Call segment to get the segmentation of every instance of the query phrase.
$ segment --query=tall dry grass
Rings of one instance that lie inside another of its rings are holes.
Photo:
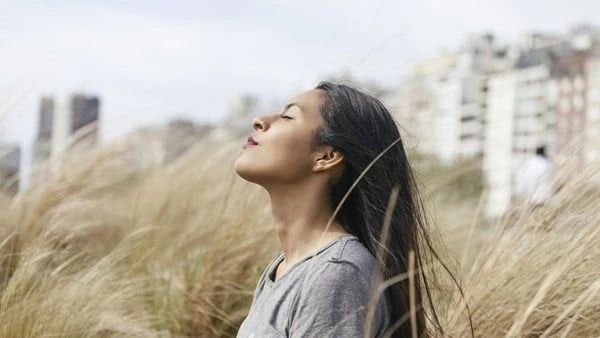
[[[598,209],[600,198],[600,162],[583,164],[570,155],[576,154],[578,144],[574,144],[559,157],[559,169],[553,183],[558,190],[552,199],[543,205],[537,206],[525,199],[514,199],[507,213],[490,227],[489,235],[475,240],[477,249],[472,255],[474,262],[464,267],[462,275],[477,334],[481,336],[559,337],[596,337],[600,335],[600,245],[600,213]],[[448,326],[454,336],[464,336],[469,331],[465,321],[460,318],[462,304],[459,300],[460,305],[448,314]],[[466,242],[471,238],[467,235]]]
[[[233,336],[248,310],[259,274],[279,248],[271,226],[268,197],[262,189],[237,177],[233,171],[233,162],[240,150],[240,142],[222,143],[206,139],[171,165],[137,169],[135,150],[125,142],[114,142],[90,152],[75,153],[61,161],[63,168],[44,182],[37,183],[15,199],[0,199],[0,336],[5,337],[32,337],[49,336],[72,337],[124,336],[163,337],[177,336],[218,337]],[[598,292],[599,238],[598,185],[587,177],[594,168],[578,168],[577,175],[571,175],[553,201],[540,209],[517,208],[494,226],[481,221],[478,215],[481,188],[475,166],[471,164],[445,169],[420,160],[423,183],[428,188],[434,215],[452,252],[462,263],[457,272],[464,285],[477,337],[542,335],[599,336],[600,329],[596,323],[600,313]],[[461,337],[470,334],[460,297],[455,294],[451,302],[438,305],[445,310],[443,320],[450,336]]]
[[[134,169],[135,155],[127,144],[114,143],[90,153],[77,153],[63,160],[63,169],[46,182],[37,184],[12,201],[4,199],[1,207],[2,255],[0,314],[1,336],[21,337],[47,335],[83,337],[111,334],[127,336],[227,336],[236,331],[247,310],[250,287],[260,272],[260,264],[270,259],[276,243],[271,233],[265,197],[258,188],[236,178],[231,170],[232,153],[226,145],[222,151],[214,151],[216,145],[207,141],[170,167],[159,166],[140,170]]]

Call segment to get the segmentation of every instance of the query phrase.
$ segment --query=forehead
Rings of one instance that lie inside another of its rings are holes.
[[[320,109],[321,105],[325,102],[325,94],[323,90],[317,89],[312,89],[301,93],[291,98],[287,103],[294,103],[299,106],[302,111],[306,114],[310,116],[315,117],[320,116]]]

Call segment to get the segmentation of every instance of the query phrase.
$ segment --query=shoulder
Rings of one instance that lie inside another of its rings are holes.
[[[367,311],[371,304],[372,288],[372,273],[377,262],[372,254],[356,239],[340,241],[326,255],[315,261],[316,265],[308,271],[307,277],[296,296],[295,302],[290,310],[290,320],[288,326],[294,335],[312,337],[331,336],[333,332],[340,336],[362,336],[367,319]],[[385,310],[380,302],[377,307],[375,320],[379,331],[384,322]]]
[[[332,260],[328,260],[320,264],[318,268],[314,270],[309,278],[311,287],[310,288],[312,294],[320,294],[331,293],[336,290],[342,291],[350,289],[355,290],[368,288],[369,284],[367,279],[364,273],[356,263],[345,260],[334,261]]]
[[[352,266],[355,274],[361,275],[368,282],[373,277],[377,268],[377,261],[375,257],[357,237],[350,237],[350,238],[340,243],[336,249],[332,251],[327,261],[339,265],[339,269],[343,270],[347,270],[350,268],[341,268],[341,266]]]
[[[312,270],[307,277],[307,286],[301,287],[308,293],[325,297],[338,293],[353,293],[358,292],[362,294],[367,294],[372,287],[377,267],[377,263],[375,258],[361,242],[355,236],[338,243],[325,255],[322,258]]]

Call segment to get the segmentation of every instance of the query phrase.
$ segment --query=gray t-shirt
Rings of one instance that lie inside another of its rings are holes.
[[[363,337],[370,294],[374,285],[377,269],[377,260],[353,234],[344,234],[319,249],[314,253],[293,264],[277,281],[273,281],[275,270],[284,257],[283,252],[279,252],[263,272],[257,284],[249,312],[237,332],[237,338],[278,337]],[[376,309],[373,324],[377,337],[381,336],[390,322],[388,301],[381,294]]]

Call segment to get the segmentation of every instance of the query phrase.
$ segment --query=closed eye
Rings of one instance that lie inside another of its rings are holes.
[[[294,118],[284,115],[279,115],[283,118],[292,119]]]

